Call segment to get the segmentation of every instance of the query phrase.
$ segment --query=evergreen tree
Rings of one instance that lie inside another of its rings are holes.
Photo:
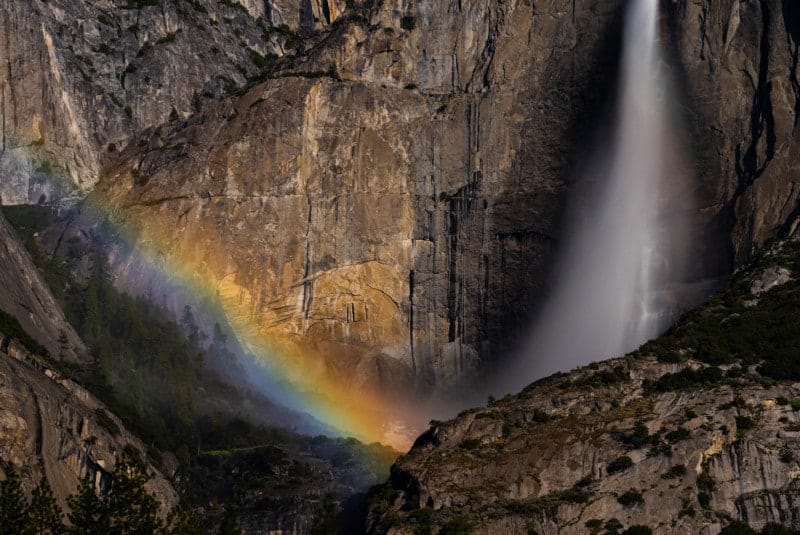
[[[110,521],[110,533],[122,535],[151,535],[161,528],[161,523],[158,517],[159,503],[155,496],[146,490],[145,485],[150,478],[144,461],[133,446],[127,445],[124,449],[115,471],[110,492],[107,497],[107,508]]]
[[[217,532],[218,535],[242,535],[243,533],[239,526],[238,519],[232,507],[226,506],[224,514],[219,529]]]
[[[184,308],[183,314],[181,320],[181,325],[184,329],[184,333],[187,337],[187,342],[191,348],[196,348],[199,341],[199,329],[193,314],[191,306],[187,304]]]
[[[180,505],[171,511],[167,520],[167,527],[164,532],[164,535],[203,535],[203,530],[197,524],[191,510],[185,505]]]
[[[39,483],[33,490],[31,502],[28,512],[28,523],[25,531],[25,535],[61,535],[66,531],[62,521],[62,513],[53,495],[50,487],[46,478],[43,476]]]
[[[68,530],[69,535],[107,535],[109,526],[105,503],[95,492],[92,478],[88,475],[81,482],[76,493],[68,498],[70,512],[68,516],[71,526]]]
[[[321,535],[334,534],[339,532],[339,522],[337,516],[337,504],[329,494],[325,498],[322,504],[322,508],[319,514],[314,521],[311,528],[311,535]]]
[[[6,479],[0,483],[0,535],[18,535],[23,532],[28,519],[27,509],[28,507],[27,501],[21,487],[19,478],[13,466],[9,463],[4,466],[4,470],[6,474]]]

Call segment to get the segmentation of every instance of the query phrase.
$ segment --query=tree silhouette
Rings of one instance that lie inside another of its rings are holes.
[[[27,522],[27,501],[21,487],[20,481],[15,469],[9,462],[3,466],[6,475],[6,479],[0,483],[0,535],[17,535],[24,533],[24,529]]]
[[[237,517],[232,507],[226,507],[217,535],[242,535],[242,531],[239,525]]]
[[[164,535],[203,535],[204,531],[197,524],[190,508],[184,504],[174,507],[167,519],[167,527],[164,531]]]
[[[54,497],[46,478],[42,477],[39,484],[33,489],[31,503],[28,509],[27,522],[25,531],[25,535],[61,535],[66,531],[62,521],[62,513]]]
[[[149,535],[154,533],[162,527],[158,517],[159,503],[156,497],[145,489],[145,485],[150,478],[145,462],[133,446],[127,445],[124,449],[116,468],[113,479],[111,488],[106,498],[107,511],[110,521],[110,533],[122,535]]]
[[[95,492],[92,479],[88,474],[81,482],[76,493],[68,498],[68,503],[70,510],[68,517],[71,523],[68,533],[72,535],[107,535],[109,528],[108,519],[103,501]]]

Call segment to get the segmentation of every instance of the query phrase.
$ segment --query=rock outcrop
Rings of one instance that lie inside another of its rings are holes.
[[[126,445],[131,444],[144,456],[145,448],[106,407],[85,389],[73,381],[64,377],[37,356],[33,355],[14,341],[3,336],[0,352],[0,460],[11,463],[22,477],[24,489],[29,492],[42,477],[46,477],[58,502],[64,507],[68,496],[75,492],[81,479],[88,477],[93,479],[98,489],[104,489],[109,485],[118,457]],[[177,495],[169,482],[159,471],[148,465],[154,476],[147,488],[156,495],[162,505],[162,513],[166,514],[177,502]]]
[[[728,240],[717,240],[717,254],[709,257],[727,261],[722,247],[728,247],[737,264],[748,261],[761,246],[787,227],[798,216],[798,192],[793,179],[800,170],[800,132],[797,127],[800,110],[800,86],[798,82],[798,48],[800,44],[800,11],[796,3],[783,0],[764,0],[757,2],[727,0],[720,2],[664,2],[665,28],[684,93],[686,109],[684,119],[694,145],[695,169],[705,223],[712,230],[715,226],[718,237],[728,236]]]
[[[597,532],[613,518],[624,526],[645,525],[660,533],[716,533],[732,519],[743,520],[758,529],[771,522],[800,527],[797,512],[800,447],[800,416],[787,402],[799,394],[798,384],[723,386],[698,391],[642,394],[642,382],[679,369],[682,365],[657,363],[654,359],[613,360],[533,385],[520,394],[468,412],[447,423],[436,422],[417,442],[412,450],[393,467],[389,484],[377,495],[371,513],[371,533],[411,534],[423,524],[436,529],[460,520],[476,533],[576,533]],[[623,374],[624,382],[609,387],[592,381],[594,374]]]
[[[580,135],[589,133],[580,119],[588,109],[602,104],[603,84],[612,84],[616,61],[612,36],[618,28],[620,12],[616,5],[569,7],[477,2],[466,5],[380,5],[344,16],[321,45],[238,98],[207,107],[180,125],[165,125],[144,134],[111,164],[90,199],[138,232],[138,244],[155,243],[159,255],[185,266],[216,287],[230,314],[313,360],[307,368],[341,377],[349,387],[386,392],[450,387],[475,371],[508,340],[507,332],[524,323],[525,311],[544,282],[557,227],[565,178]]]
[[[86,363],[90,360],[85,346],[75,331],[65,318],[64,314],[23,245],[19,241],[15,233],[10,227],[4,217],[0,214],[0,286],[4,289],[0,295],[0,309],[15,317],[26,332],[39,343],[46,348],[52,358],[66,361]]]

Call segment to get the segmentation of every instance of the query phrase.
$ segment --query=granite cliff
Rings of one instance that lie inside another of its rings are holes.
[[[218,293],[228,316],[301,358],[301,377],[324,376],[347,388],[403,399],[409,390],[445,390],[498,365],[543,292],[560,233],[561,214],[581,160],[609,115],[617,68],[622,2],[527,1],[410,3],[397,0],[366,2],[235,2],[135,0],[65,2],[36,0],[2,5],[2,134],[3,202],[73,201],[86,195],[133,234],[136,246],[154,246],[157,256],[192,271]],[[663,35],[684,104],[675,111],[685,121],[698,207],[684,213],[695,230],[697,248],[689,282],[723,276],[786,226],[797,207],[797,84],[798,16],[791,0],[663,2]],[[145,294],[155,283],[125,272],[125,259],[117,262],[121,281]]]
[[[139,270],[141,263],[130,251],[152,251],[155,265],[180,266],[216,294],[230,322],[298,357],[297,381],[309,383],[324,377],[352,392],[371,392],[392,400],[453,389],[498,366],[543,294],[562,233],[562,215],[589,149],[601,150],[617,76],[623,1],[527,0],[406,2],[402,0],[221,0],[32,0],[0,4],[0,198],[3,204],[51,204],[63,218],[38,239],[56,259],[92,234],[97,212],[131,243],[107,249],[117,285],[143,295],[159,295],[159,278]],[[758,527],[773,520],[800,526],[794,517],[797,384],[726,363],[703,388],[654,388],[666,374],[715,368],[703,355],[682,352],[675,363],[646,354],[601,364],[536,384],[522,393],[432,427],[393,471],[391,480],[371,508],[371,530],[399,532],[464,524],[483,530],[566,532],[645,524],[664,532],[714,532],[734,517]],[[721,278],[756,258],[760,247],[797,230],[800,12],[793,0],[662,1],[662,35],[677,88],[676,122],[683,123],[695,206],[674,200],[696,235],[688,283]],[[97,424],[102,404],[8,340],[1,361],[5,458],[24,464],[31,475],[48,474],[60,496],[85,472],[109,467],[119,444]],[[8,289],[1,306],[55,358],[88,363],[87,353],[14,236],[0,221],[2,281]],[[792,277],[777,266],[760,288]],[[757,308],[760,290],[736,306]]]

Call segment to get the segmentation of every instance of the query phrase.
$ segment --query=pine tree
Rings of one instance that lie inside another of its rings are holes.
[[[167,527],[164,532],[164,535],[202,535],[204,532],[197,524],[192,514],[192,510],[185,505],[181,505],[174,508],[170,513],[167,520]]]
[[[62,520],[62,513],[54,497],[46,478],[43,476],[38,485],[33,489],[31,502],[28,512],[28,523],[25,531],[25,535],[60,535],[66,532]]]
[[[67,532],[71,535],[107,535],[109,526],[105,503],[95,492],[92,478],[88,475],[81,482],[76,493],[68,498],[68,504],[70,508],[69,518],[71,525]]]
[[[228,506],[225,510],[220,526],[217,532],[217,535],[241,535],[244,533],[239,526],[238,519],[232,507]]]
[[[124,449],[115,471],[110,492],[107,497],[108,512],[110,521],[111,533],[123,535],[151,535],[161,528],[161,523],[158,517],[159,503],[155,496],[146,490],[145,485],[149,479],[146,465],[136,449],[129,444]]]
[[[7,464],[3,467],[6,474],[6,479],[0,483],[0,535],[18,535],[23,532],[28,519],[27,510],[28,506],[27,501],[21,487],[20,481],[15,469],[11,464]]]
[[[329,494],[323,501],[321,511],[312,524],[311,531],[311,535],[321,535],[334,534],[339,532],[339,522],[337,516],[337,504]]]

